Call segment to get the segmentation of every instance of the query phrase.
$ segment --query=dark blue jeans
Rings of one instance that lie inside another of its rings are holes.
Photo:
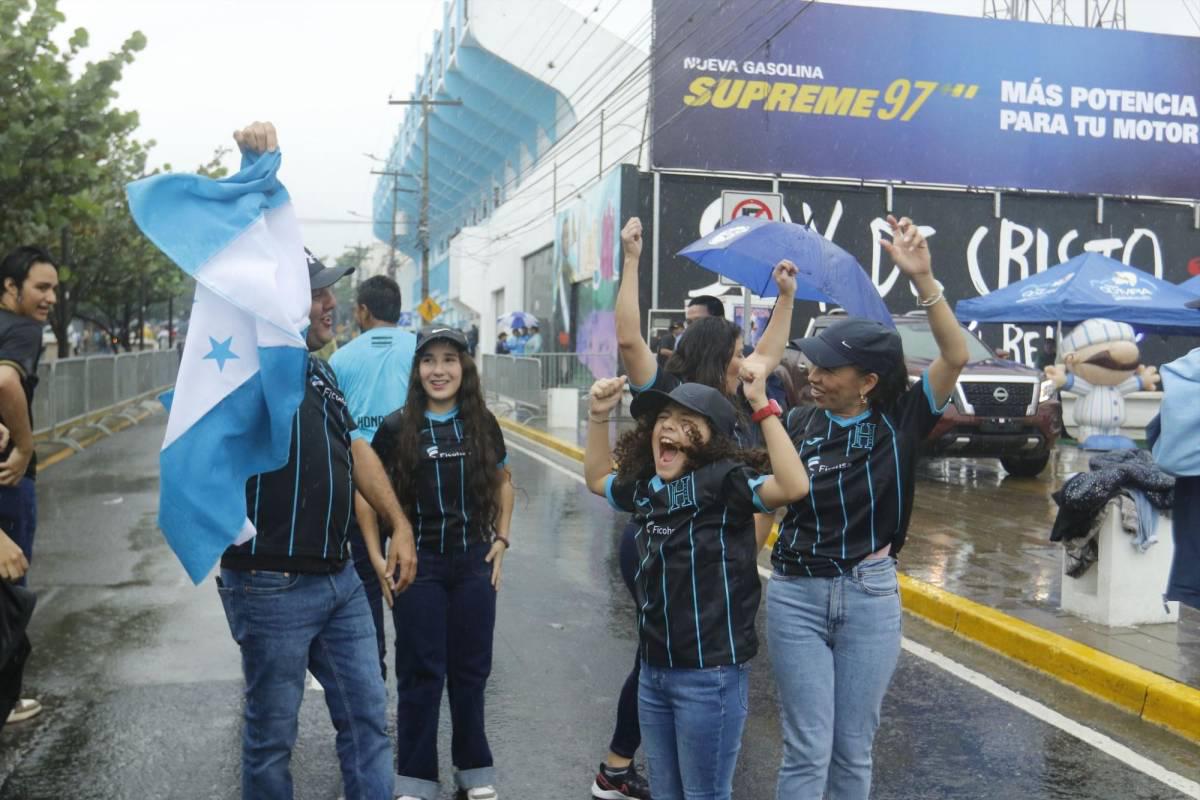
[[[36,487],[33,479],[24,476],[16,487],[0,486],[0,527],[21,549],[31,565],[33,561],[33,545],[37,522]],[[22,586],[26,585],[26,578],[22,577],[16,584]]]
[[[382,590],[378,577],[372,565],[359,527],[356,520],[352,520],[349,535],[352,556],[355,568],[362,582],[366,600],[369,605],[376,632],[381,674],[386,682],[386,641],[384,625]],[[386,548],[386,538],[381,543],[381,547]]]
[[[408,589],[394,598],[393,615],[396,631],[396,674],[398,691],[395,793],[430,800],[439,798],[437,745],[439,716],[443,686],[448,690],[452,727],[452,761],[456,769],[455,781],[459,788],[468,789],[494,784],[493,759],[485,732],[484,704],[486,683],[491,671],[497,594],[490,584],[491,565],[484,561],[490,546],[476,543],[464,551],[442,553],[419,551],[417,577]]]
[[[613,753],[622,757],[632,759],[641,744],[641,733],[638,718],[638,689],[641,663],[640,652],[635,652],[634,664],[620,692],[615,726],[609,749]],[[625,583],[636,603],[635,579],[638,566],[636,534],[640,527],[631,521],[626,526],[620,539],[618,552],[620,572]]]
[[[298,733],[298,714],[304,692],[306,669],[312,672],[324,689],[324,696],[337,733],[336,742],[346,800],[380,800],[394,797],[386,714],[387,695],[384,683],[375,667],[377,654],[373,627],[357,573],[348,567],[335,574],[311,575],[275,572],[222,570],[217,584],[234,640],[240,645],[246,685],[242,764],[242,793],[245,800],[289,800],[294,796],[289,761]]]

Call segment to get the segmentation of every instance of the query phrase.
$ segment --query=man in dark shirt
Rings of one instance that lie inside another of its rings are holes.
[[[32,405],[42,344],[42,329],[55,302],[58,280],[56,267],[47,251],[36,247],[18,247],[5,256],[0,265],[0,422],[11,431],[10,441],[0,454],[0,527],[20,548],[28,562],[32,562],[33,545],[37,516],[35,487],[36,463],[32,432]],[[6,721],[19,722],[35,717],[43,708],[37,700],[25,698],[18,701]],[[24,576],[17,583],[24,586]]]
[[[349,437],[355,426],[330,367],[310,355],[305,395],[295,418],[289,460],[282,469],[252,477],[247,483],[247,513],[258,533],[251,541],[230,547],[222,557],[218,587],[233,637],[241,649],[246,686],[242,765],[242,797],[255,800],[293,797],[289,762],[308,670],[321,682],[336,734],[346,800],[391,798],[394,780],[386,718],[387,694],[378,663],[374,625],[361,582],[349,558],[348,529],[355,489],[392,525],[392,547],[400,547],[400,590],[414,578],[416,561],[411,528],[398,503],[382,466],[367,441]],[[311,354],[333,339],[332,311],[337,304],[330,286],[352,268],[326,268],[314,257],[309,262],[312,302],[307,342]],[[259,152],[276,149],[274,126],[258,123],[234,135],[241,147]]]

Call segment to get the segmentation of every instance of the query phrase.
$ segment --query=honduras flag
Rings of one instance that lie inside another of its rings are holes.
[[[311,298],[306,256],[293,206],[277,175],[282,156],[276,152],[244,157],[241,172],[221,181],[188,174],[159,174],[127,185],[131,215],[147,237],[198,284],[174,394],[168,399],[169,419],[160,457],[160,528],[193,581],[200,584],[230,544],[246,542],[257,533],[246,515],[245,485],[251,476],[284,467],[289,454],[292,423],[304,393],[308,355],[305,337]]]

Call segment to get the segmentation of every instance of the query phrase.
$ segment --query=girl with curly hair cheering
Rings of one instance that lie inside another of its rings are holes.
[[[748,705],[748,666],[758,647],[754,623],[761,591],[756,564],[757,545],[751,517],[799,500],[808,492],[808,476],[780,421],[778,405],[766,399],[764,366],[753,362],[741,365],[743,389],[768,450],[743,450],[734,439],[736,414],[728,399],[716,388],[683,382],[668,393],[652,389],[639,394],[631,407],[639,426],[617,441],[615,472],[608,434],[608,415],[620,400],[625,378],[604,379],[593,384],[584,474],[590,491],[606,497],[615,509],[634,514],[639,564],[635,580],[641,664],[638,697],[640,727],[650,770],[650,788],[655,800],[682,800],[695,797],[729,798]]]

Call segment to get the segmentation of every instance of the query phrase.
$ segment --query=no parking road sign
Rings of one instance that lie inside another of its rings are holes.
[[[782,220],[782,195],[778,193],[722,191],[722,208],[721,223],[725,224],[739,218],[749,216],[763,218],[769,220]]]

